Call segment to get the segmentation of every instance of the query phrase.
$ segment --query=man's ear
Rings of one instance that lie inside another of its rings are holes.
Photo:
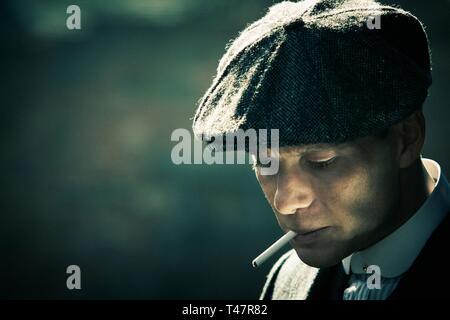
[[[397,138],[397,154],[400,168],[406,168],[413,164],[417,160],[421,153],[425,138],[425,119],[422,110],[417,110],[407,118],[397,124],[393,128]]]

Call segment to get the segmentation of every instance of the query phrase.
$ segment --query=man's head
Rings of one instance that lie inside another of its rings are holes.
[[[404,221],[410,213],[404,194],[415,196],[410,193],[411,184],[419,184],[420,177],[410,171],[420,165],[420,153],[424,140],[424,122],[422,113],[418,111],[405,120],[392,127],[384,134],[369,136],[341,144],[319,144],[279,148],[279,172],[274,175],[261,175],[257,164],[255,170],[257,178],[267,199],[272,207],[281,228],[286,231],[293,230],[302,234],[293,240],[292,244],[300,258],[306,263],[318,267],[333,265],[351,253],[364,248],[383,238]]]
[[[431,82],[431,66],[427,38],[421,22],[410,13],[398,8],[382,5],[373,0],[307,0],[299,2],[284,2],[274,5],[264,17],[247,27],[229,47],[221,60],[213,83],[201,100],[194,118],[193,130],[197,137],[226,135],[241,129],[279,129],[279,171],[274,175],[262,176],[256,168],[257,177],[266,196],[274,210],[282,229],[300,232],[293,243],[299,256],[304,262],[317,267],[332,265],[353,252],[364,248],[387,235],[407,219],[423,199],[428,181],[420,161],[420,154],[424,139],[425,126],[421,109]],[[379,28],[367,27],[374,19],[378,19]]]

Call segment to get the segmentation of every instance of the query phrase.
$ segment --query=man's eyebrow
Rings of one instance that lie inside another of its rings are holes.
[[[321,143],[319,144],[314,144],[295,146],[288,146],[279,148],[278,151],[274,153],[270,148],[267,149],[269,152],[271,156],[275,156],[279,155],[279,151],[285,149],[284,150],[284,153],[295,155],[297,155],[310,152],[318,151],[322,151],[332,149],[339,149],[344,147],[349,144],[345,143]],[[259,152],[255,153],[257,154],[252,154],[258,160],[260,156]]]
[[[329,150],[332,149],[339,149],[343,148],[346,144],[347,143],[317,143],[319,144],[300,145],[296,146],[292,146],[282,147],[277,151],[276,150],[275,155],[271,149],[270,152],[273,156],[279,156],[279,151],[283,150],[284,148],[284,154],[288,156],[296,156],[304,154],[309,152]]]
[[[318,151],[322,151],[332,149],[336,149],[341,148],[345,146],[345,143],[322,143],[320,144],[307,145],[301,146],[289,147],[286,151],[289,153],[301,154],[304,153]]]
[[[317,151],[315,150],[321,151],[325,149],[332,149],[341,148],[346,144],[342,143],[322,143],[324,144],[307,145],[304,147],[304,151],[306,152],[311,151]]]

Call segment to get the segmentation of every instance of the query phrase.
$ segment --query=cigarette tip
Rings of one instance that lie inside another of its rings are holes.
[[[258,268],[258,265],[256,261],[254,260],[252,261],[252,265],[254,268]]]

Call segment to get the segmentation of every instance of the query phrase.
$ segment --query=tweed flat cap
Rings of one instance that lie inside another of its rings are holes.
[[[193,122],[193,131],[197,137],[207,140],[211,137],[232,133],[240,129],[279,129],[280,146],[320,143],[338,143],[373,134],[383,130],[400,121],[422,106],[431,82],[431,67],[427,36],[420,21],[410,13],[398,8],[383,5],[371,0],[307,0],[300,2],[283,2],[273,5],[265,16],[250,25],[229,45],[219,64],[216,76],[211,86],[200,100]],[[374,27],[377,18],[379,25]]]

